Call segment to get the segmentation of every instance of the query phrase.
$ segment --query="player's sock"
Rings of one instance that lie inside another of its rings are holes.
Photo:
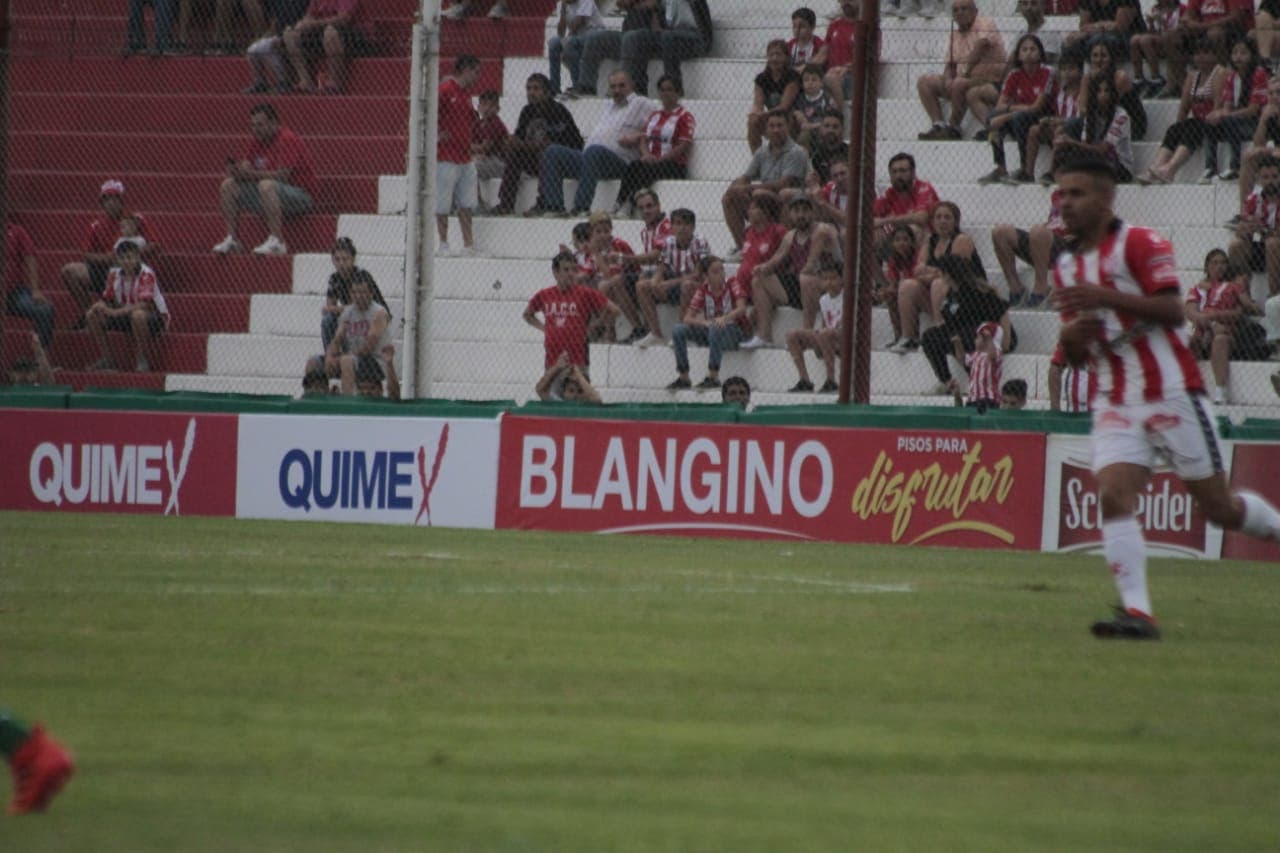
[[[1280,513],[1263,498],[1255,493],[1242,491],[1237,493],[1244,505],[1244,516],[1241,526],[1242,531],[1256,538],[1280,542]]]
[[[0,709],[0,751],[6,758],[10,758],[29,737],[31,733],[30,729],[4,709]]]
[[[1153,616],[1146,580],[1146,558],[1144,540],[1141,528],[1134,517],[1112,520],[1104,520],[1102,527],[1105,557],[1112,572],[1125,610],[1137,612],[1148,617]]]

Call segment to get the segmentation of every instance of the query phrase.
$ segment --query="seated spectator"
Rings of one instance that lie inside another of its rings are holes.
[[[1027,402],[1028,385],[1025,379],[1012,379],[1003,383],[1001,387],[999,408],[1007,410],[1024,410]]]
[[[836,109],[842,111],[852,92],[853,36],[860,26],[860,10],[858,0],[840,0],[841,14],[830,21],[824,41],[824,46],[827,52],[824,85]]]
[[[802,310],[804,329],[813,329],[817,318],[821,283],[818,271],[823,263],[830,263],[839,256],[838,233],[833,225],[814,222],[812,204],[806,196],[792,198],[788,211],[792,226],[772,256],[754,267],[750,279],[756,333],[741,345],[745,349],[772,347],[772,312],[775,307],[785,305]]]
[[[1040,308],[1044,304],[1049,292],[1049,271],[1059,255],[1068,248],[1065,225],[1061,219],[1060,205],[1061,191],[1055,188],[1051,194],[1048,218],[1044,223],[1033,225],[1029,231],[1007,224],[999,224],[993,227],[991,234],[993,248],[1008,285],[1010,307]],[[1033,286],[1029,294],[1018,273],[1015,259],[1020,259],[1033,267]]]
[[[799,7],[792,14],[792,38],[786,43],[791,68],[798,73],[803,73],[804,69],[810,66],[815,66],[819,77],[819,87],[825,69],[828,51],[822,38],[815,34],[817,23],[816,15],[812,9],[805,7]]]
[[[1043,64],[1044,48],[1035,35],[1025,35],[1017,43],[1015,53],[1018,64],[1006,77],[998,100],[987,124],[995,166],[992,172],[977,181],[982,184],[1000,181],[1013,184],[1034,182],[1034,161],[1028,161],[1027,138],[1032,126],[1044,117],[1049,108],[1054,87],[1054,75],[1052,69]],[[1004,144],[1008,135],[1013,135],[1018,148],[1020,167],[1012,175],[1007,171]]]
[[[541,401],[574,402],[599,405],[603,402],[601,396],[578,366],[571,363],[567,352],[562,352],[557,360],[546,372],[535,387],[535,391]]]
[[[10,219],[6,227],[5,310],[7,314],[26,318],[33,322],[40,346],[46,349],[52,346],[55,314],[54,307],[42,290],[39,281],[39,271],[34,243],[26,229]]]
[[[794,330],[786,335],[786,347],[798,372],[798,381],[789,391],[794,392],[813,392],[814,386],[804,361],[804,351],[811,350],[817,352],[823,360],[826,378],[819,391],[823,393],[834,393],[839,389],[835,376],[835,360],[841,345],[843,325],[842,321],[843,301],[843,266],[839,261],[831,260],[821,265],[819,274],[822,290],[819,300],[819,316],[821,320],[821,328]]]
[[[1229,376],[1231,360],[1266,360],[1269,353],[1265,329],[1249,316],[1262,316],[1263,310],[1250,298],[1247,274],[1233,275],[1226,252],[1216,248],[1205,255],[1205,278],[1189,291],[1186,300],[1186,314],[1192,326],[1191,347],[1198,357],[1209,359],[1215,383],[1212,399],[1215,404],[1229,403]]]
[[[1280,159],[1270,157],[1260,161],[1258,167],[1258,186],[1249,196],[1241,209],[1239,220],[1234,227],[1236,236],[1231,240],[1228,249],[1231,267],[1243,273],[1266,272],[1269,295],[1280,294],[1280,234],[1278,216],[1280,209]]]
[[[1079,105],[1083,75],[1083,62],[1078,56],[1065,52],[1059,62],[1055,88],[1050,100],[1048,113],[1028,130],[1024,160],[1024,167],[1029,173],[1034,170],[1042,143],[1051,144],[1058,133],[1066,123],[1081,116]],[[1055,181],[1051,170],[1041,174],[1040,183],[1045,186],[1051,186]]]
[[[250,112],[252,138],[240,162],[228,158],[227,175],[220,188],[221,208],[227,236],[211,250],[217,254],[239,253],[245,250],[236,235],[240,210],[246,209],[260,214],[265,221],[269,234],[266,240],[252,251],[256,254],[288,254],[288,249],[283,237],[283,222],[286,217],[307,214],[314,208],[315,176],[310,153],[300,137],[281,123],[273,106],[264,103],[254,106]]]
[[[829,165],[830,180],[823,184],[819,184],[816,172],[811,172],[806,179],[806,188],[807,194],[814,206],[815,216],[818,221],[831,223],[837,226],[843,236],[847,223],[847,210],[851,184],[847,162],[835,161]]]
[[[680,64],[682,60],[708,55],[712,42],[712,20],[707,0],[665,0],[660,6],[660,28],[631,29],[622,35],[620,51],[622,66],[630,74],[637,92],[642,95],[648,95],[647,67],[649,59],[661,57],[663,63],[663,75],[677,81],[682,81]]]
[[[435,213],[438,241],[435,254],[442,256],[453,254],[448,242],[449,216],[451,212],[457,214],[463,243],[462,256],[475,256],[472,226],[474,210],[479,206],[479,177],[472,150],[475,117],[470,92],[478,80],[480,71],[480,59],[464,53],[455,59],[453,75],[446,78],[439,86],[437,158],[437,183]]]
[[[755,77],[752,107],[748,115],[747,138],[750,150],[754,152],[759,149],[768,115],[775,110],[783,111],[788,117],[800,90],[801,78],[788,64],[786,44],[783,40],[772,40],[767,47],[767,62],[764,70]]]
[[[268,3],[268,15],[264,17],[261,6],[251,0],[245,3],[246,12],[251,8],[257,8],[256,23],[253,15],[249,15],[251,25],[258,36],[251,42],[246,51],[246,58],[253,73],[253,81],[242,94],[260,94],[268,91],[289,92],[292,88],[285,62],[284,47],[282,36],[283,31],[298,21],[305,13],[309,0],[278,0]]]
[[[685,179],[688,175],[688,163],[694,142],[696,118],[679,103],[682,96],[681,84],[677,79],[664,75],[657,82],[661,107],[650,114],[645,127],[640,156],[628,164],[623,174],[614,211],[617,216],[629,215],[632,201],[638,191],[650,187],[658,180]]]
[[[1215,109],[1205,117],[1206,128],[1205,172],[1201,179],[1202,184],[1210,182],[1215,175],[1225,181],[1237,180],[1240,172],[1242,143],[1254,135],[1263,106],[1267,103],[1267,85],[1269,74],[1261,64],[1252,40],[1241,36],[1232,43],[1230,55],[1232,67],[1223,81]],[[1230,159],[1228,171],[1217,176],[1218,146],[1222,141],[1228,145]]]
[[[1254,32],[1259,54],[1265,62],[1275,68],[1275,61],[1279,58],[1277,46],[1277,35],[1280,31],[1280,0],[1260,0],[1255,13],[1255,28]]]
[[[1002,370],[1001,327],[997,322],[984,322],[975,331],[972,351],[966,353],[963,340],[959,333],[953,334],[950,338],[956,360],[962,364],[968,376],[968,398],[965,404],[983,413],[990,408],[998,408],[1000,404],[1000,383]],[[947,387],[958,399],[960,394],[960,382],[953,376],[947,383]]]
[[[831,180],[831,166],[836,163],[849,164],[849,144],[843,140],[844,129],[842,113],[833,109],[823,115],[817,135],[812,141],[810,148],[810,163],[820,182],[824,184]]]
[[[1189,0],[1180,16],[1177,28],[1167,34],[1164,46],[1168,60],[1170,91],[1176,92],[1181,90],[1190,48],[1196,39],[1203,37],[1208,39],[1216,55],[1225,56],[1231,40],[1253,29],[1253,0]]]
[[[1169,81],[1160,73],[1160,59],[1167,58],[1166,43],[1169,35],[1177,29],[1183,8],[1178,0],[1156,0],[1146,18],[1146,31],[1133,34],[1129,42],[1129,57],[1134,70],[1134,85],[1143,96],[1149,98],[1176,94],[1176,90],[1169,92]],[[1150,77],[1144,76],[1144,61],[1151,73]]]
[[[1082,49],[1086,52],[1092,51],[1095,45],[1106,42],[1114,56],[1123,56],[1128,51],[1131,37],[1145,32],[1146,26],[1138,0],[1083,0],[1079,7],[1079,25],[1076,32],[1068,33],[1064,39],[1064,50]]]
[[[588,219],[592,232],[587,248],[586,264],[583,270],[585,283],[601,292],[626,315],[635,328],[641,321],[634,300],[634,281],[628,286],[628,260],[634,257],[634,250],[628,242],[614,235],[611,216],[603,211],[595,211]],[[615,327],[611,324],[600,328],[599,335],[590,339],[613,341],[615,336]],[[619,299],[625,301],[627,307],[623,309]]]
[[[1028,28],[1017,36],[1033,35],[1039,38],[1044,49],[1043,63],[1047,65],[1056,64],[1063,53],[1064,32],[1054,29],[1046,29],[1044,25],[1047,21],[1045,14],[1044,0],[1016,0],[1015,13],[1022,16]]]
[[[789,229],[779,221],[781,214],[781,207],[775,197],[766,195],[751,200],[748,206],[748,226],[745,230],[741,260],[735,275],[745,292],[750,292],[753,273],[757,265],[773,257]]]
[[[902,281],[910,279],[914,273],[918,251],[915,231],[907,224],[894,225],[889,242],[890,251],[881,264],[882,274],[873,285],[872,303],[884,306],[888,313],[894,338],[885,348],[892,349],[898,346],[903,337],[901,316],[899,312],[899,287]]]
[[[888,166],[891,185],[873,201],[873,228],[878,230],[879,235],[876,239],[876,258],[882,262],[888,257],[893,229],[899,225],[906,225],[912,228],[918,245],[922,242],[929,227],[931,215],[939,201],[935,188],[928,182],[916,177],[916,164],[913,156],[903,151],[891,156]]]
[[[1200,39],[1195,48],[1195,71],[1184,76],[1183,89],[1176,120],[1167,129],[1152,165],[1136,179],[1141,184],[1167,184],[1173,181],[1177,171],[1204,142],[1209,126],[1206,119],[1213,112],[1228,70],[1218,64],[1207,39]],[[1206,168],[1206,175],[1211,179],[1216,172],[1210,173]]]
[[[564,93],[565,97],[571,99],[596,95],[600,63],[606,58],[620,60],[624,36],[633,31],[659,29],[661,25],[661,12],[658,4],[652,0],[616,0],[616,8],[624,14],[621,31],[607,28],[592,30],[586,33],[579,73],[579,82]]]
[[[779,201],[781,191],[789,187],[801,187],[808,172],[808,153],[790,138],[787,115],[779,110],[768,115],[766,126],[767,143],[757,149],[746,172],[732,182],[722,197],[722,209],[735,246],[726,260],[730,262],[741,261],[745,232],[745,220],[750,202],[764,197]]]
[[[952,7],[953,25],[942,74],[923,74],[917,81],[918,96],[933,126],[919,135],[921,140],[957,140],[962,138],[961,124],[966,111],[972,108],[979,121],[985,123],[989,107],[978,95],[984,87],[994,87],[1004,76],[1006,53],[1000,33],[991,17],[979,16],[975,0],[954,0]],[[950,105],[949,121],[944,119],[942,105],[944,98]]]
[[[116,370],[109,348],[107,331],[118,331],[131,334],[134,343],[135,371],[141,373],[150,371],[149,344],[168,327],[170,316],[153,269],[142,263],[140,249],[136,242],[123,237],[114,247],[118,265],[110,270],[102,297],[86,312],[86,325],[99,347],[100,358],[90,366],[91,370]]]
[[[563,181],[567,178],[578,179],[578,186],[569,216],[583,215],[591,209],[598,181],[623,177],[629,164],[639,159],[649,116],[660,108],[656,103],[633,92],[631,80],[625,71],[615,71],[609,77],[609,99],[604,105],[601,117],[582,151],[555,144],[548,146],[543,153],[541,172],[541,213],[558,217],[564,213]]]
[[[544,334],[544,370],[557,363],[563,353],[567,353],[569,362],[582,368],[584,374],[588,374],[590,352],[587,340],[595,327],[612,326],[620,310],[598,291],[577,283],[578,267],[573,255],[567,252],[560,252],[551,262],[556,285],[537,291],[527,305],[522,316],[526,323]]]
[[[813,64],[807,66],[800,72],[801,88],[792,110],[792,134],[803,147],[812,150],[824,117],[831,112],[843,119],[843,113],[835,109],[830,96],[823,87],[823,71],[820,65]]]
[[[144,24],[144,7],[148,4],[152,6],[154,14],[154,47],[149,52],[153,55],[176,55],[180,48],[185,51],[185,45],[176,45],[173,40],[173,28],[178,12],[179,0],[128,0],[127,40],[123,53],[125,57],[148,50]]]
[[[505,166],[500,187],[498,206],[489,212],[493,215],[508,215],[513,213],[522,173],[540,177],[543,151],[550,145],[554,144],[580,151],[584,143],[573,116],[566,107],[552,98],[549,91],[549,81],[543,74],[534,73],[526,81],[527,104],[522,108],[514,134],[506,140],[503,154]],[[543,210],[542,200],[538,199],[534,210]]]
[[[605,22],[594,0],[560,0],[558,14],[556,35],[548,39],[549,81],[550,94],[554,96],[561,93],[561,63],[568,67],[572,89],[578,89],[581,60],[587,37],[591,32],[605,29]]]
[[[1255,129],[1250,148],[1243,158],[1238,191],[1241,209],[1245,205],[1251,192],[1255,189],[1259,162],[1275,157],[1274,145],[1280,144],[1280,76],[1273,76],[1267,83],[1267,103],[1260,115],[1258,125]]]
[[[1117,102],[1117,95],[1112,78],[1098,74],[1091,81],[1087,93],[1089,104],[1081,130],[1081,138],[1077,139],[1067,135],[1064,129],[1055,140],[1055,158],[1072,148],[1095,152],[1103,156],[1113,165],[1118,183],[1127,183],[1133,179],[1134,156],[1131,133],[1132,129],[1129,115]]]
[[[307,369],[302,380],[303,398],[324,397],[329,396],[337,391],[331,385],[329,377],[322,366],[312,366]]]
[[[750,321],[747,315],[747,295],[736,279],[726,280],[724,264],[718,257],[707,257],[700,263],[702,282],[692,297],[682,322],[674,326],[672,336],[678,376],[666,389],[672,391],[693,388],[689,373],[688,342],[709,346],[709,354],[707,376],[695,387],[701,391],[720,387],[719,372],[723,352],[736,349],[750,331]]]
[[[633,207],[640,217],[642,226],[641,237],[641,252],[630,261],[637,271],[637,278],[652,275],[655,265],[660,261],[665,239],[673,233],[670,219],[662,209],[657,193],[651,187],[637,191],[633,197]]]
[[[311,0],[304,16],[283,30],[282,39],[289,60],[295,74],[297,91],[306,93],[318,91],[324,94],[339,94],[344,90],[347,78],[347,58],[365,55],[370,52],[370,38],[366,12],[359,0]],[[308,66],[311,60],[322,55],[326,58],[327,81],[317,89]]]
[[[42,386],[54,385],[55,380],[54,371],[49,361],[45,347],[41,343],[38,333],[32,332],[29,337],[32,354],[31,359],[19,359],[11,363],[6,371],[7,384],[15,386],[29,385]]]
[[[1089,74],[1085,77],[1079,104],[1080,116],[1088,115],[1091,84],[1096,78],[1105,77],[1111,80],[1117,103],[1130,117],[1132,139],[1139,140],[1145,135],[1147,119],[1141,96],[1127,72],[1117,66],[1118,59],[1124,55],[1114,53],[1109,42],[1103,41],[1093,46],[1089,55],[1090,67]],[[1066,130],[1073,135],[1078,132],[1078,124],[1068,121]]]
[[[356,390],[356,371],[359,360],[367,356],[377,361],[387,379],[389,386],[395,389],[391,396],[399,398],[398,380],[394,367],[395,348],[392,342],[390,315],[385,307],[373,301],[373,292],[368,281],[358,277],[350,285],[351,302],[343,310],[336,332],[326,348],[324,356],[314,358],[308,363],[307,371],[322,366],[328,376],[340,378],[340,394],[352,396]]]
[[[639,280],[636,286],[636,296],[642,318],[636,331],[644,330],[645,334],[634,342],[641,348],[658,345],[668,345],[663,335],[657,313],[657,304],[679,304],[679,316],[683,317],[687,312],[693,293],[702,280],[701,262],[712,255],[706,239],[695,232],[696,216],[692,210],[680,208],[671,213],[671,233],[663,240],[659,259],[651,276]]]
[[[115,243],[122,235],[123,219],[132,218],[136,223],[140,234],[148,239],[142,250],[143,260],[152,260],[160,254],[154,231],[141,214],[127,211],[125,204],[125,188],[122,182],[112,179],[101,184],[99,202],[104,214],[91,220],[87,228],[83,260],[66,264],[59,273],[68,291],[75,300],[82,315],[93,305],[105,288],[108,272],[115,263]]]
[[[495,90],[485,90],[478,99],[479,107],[472,133],[472,155],[476,166],[478,182],[503,178],[506,165],[502,157],[510,133],[498,114],[500,106],[500,93]],[[484,204],[482,193],[478,191],[479,208],[486,213],[489,208]]]
[[[383,387],[384,373],[381,361],[373,355],[363,355],[357,359],[355,369],[355,382],[356,396],[374,399],[384,398],[384,391]],[[388,392],[385,396],[390,399],[399,399]]]
[[[337,329],[341,315],[352,301],[351,288],[355,281],[360,280],[370,288],[373,301],[387,310],[390,320],[390,309],[372,275],[367,271],[356,266],[356,248],[351,238],[341,237],[335,243],[330,255],[334,268],[328,282],[325,304],[322,309],[321,335],[323,348],[327,349]]]
[[[591,260],[589,251],[593,228],[587,220],[574,224],[571,232],[572,250],[561,243],[559,247],[560,252],[568,252],[573,255],[579,271],[575,277],[576,283],[591,286]]]

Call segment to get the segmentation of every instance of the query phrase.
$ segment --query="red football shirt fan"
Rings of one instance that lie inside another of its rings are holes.
[[[448,78],[441,85],[439,91],[438,126],[439,133],[437,149],[438,161],[464,164],[471,161],[472,137],[475,115],[471,97],[456,79]]]
[[[1002,87],[1001,96],[1007,99],[1011,105],[1027,105],[1032,104],[1047,92],[1052,93],[1055,89],[1055,76],[1051,67],[1042,65],[1033,76],[1020,67],[1008,74]]]
[[[587,335],[587,327],[591,318],[605,309],[609,301],[601,292],[588,287],[576,284],[566,290],[553,285],[535,293],[528,303],[530,312],[541,312],[544,319],[545,368],[553,366],[563,351],[568,353],[571,363],[583,367],[589,366],[589,353]]]
[[[918,211],[930,212],[939,203],[939,198],[933,186],[929,183],[917,178],[908,193],[900,193],[892,185],[873,201],[873,217],[880,218],[902,216]],[[892,229],[886,227],[886,234]]]
[[[317,196],[314,166],[309,151],[299,136],[287,127],[281,126],[273,139],[265,143],[255,137],[251,138],[244,157],[254,169],[261,171],[273,171],[286,168],[290,170],[287,183],[305,191],[315,200]]]
[[[858,22],[842,16],[832,21],[828,28],[825,40],[828,48],[828,67],[835,67],[848,66],[852,64],[853,54],[852,40],[858,26]]]
[[[761,231],[752,226],[746,229],[743,246],[742,260],[736,274],[736,279],[747,287],[750,286],[752,272],[758,264],[768,260],[775,254],[787,231],[786,227],[779,223],[769,223]]]
[[[690,312],[703,314],[704,318],[708,321],[724,316],[733,311],[738,300],[749,301],[745,288],[734,277],[726,280],[725,285],[719,294],[713,293],[709,285],[705,282],[699,286],[692,297],[689,307]],[[744,313],[735,321],[745,333],[750,334],[752,326],[749,318]]]
[[[680,105],[671,111],[662,110],[656,111],[650,115],[646,127],[644,144],[647,154],[660,158],[667,156],[676,145],[686,142],[692,142],[696,122],[693,115]],[[683,155],[674,160],[681,165],[688,165],[688,148]]]

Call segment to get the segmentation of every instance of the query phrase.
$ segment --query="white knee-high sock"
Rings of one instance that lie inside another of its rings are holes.
[[[1138,610],[1142,615],[1151,616],[1152,612],[1146,580],[1146,557],[1143,533],[1134,516],[1104,521],[1102,527],[1105,557],[1112,572],[1125,610]]]
[[[1241,527],[1242,531],[1256,538],[1280,542],[1280,513],[1262,497],[1256,493],[1242,491],[1237,493],[1244,505],[1244,517]]]

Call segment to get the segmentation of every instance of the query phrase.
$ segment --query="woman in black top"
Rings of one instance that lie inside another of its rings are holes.
[[[789,114],[800,90],[801,78],[790,65],[786,42],[780,39],[769,42],[767,49],[767,60],[765,70],[755,77],[753,105],[748,117],[747,136],[749,147],[753,153],[760,147],[767,117],[770,111],[780,109]]]

